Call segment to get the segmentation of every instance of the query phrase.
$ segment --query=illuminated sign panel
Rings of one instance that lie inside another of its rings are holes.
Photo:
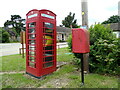
[[[54,19],[54,16],[52,16],[45,14],[42,13],[41,16],[46,17],[52,19]]]
[[[28,18],[37,17],[38,14],[33,14],[29,16],[28,17]]]

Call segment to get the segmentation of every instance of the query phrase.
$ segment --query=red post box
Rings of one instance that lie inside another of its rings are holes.
[[[73,53],[82,53],[81,60],[81,75],[82,85],[84,85],[84,62],[83,58],[84,60],[83,54],[90,52],[89,45],[89,32],[87,30],[79,28],[75,28],[77,29],[72,29],[72,49]]]
[[[89,32],[87,30],[79,28],[74,28],[76,29],[72,29],[72,49],[73,53],[86,53],[90,52],[89,45]]]
[[[55,15],[52,11],[46,10],[38,10],[34,9],[30,11],[26,14],[26,73],[36,77],[38,78],[44,75],[51,73],[56,70],[56,13]]]

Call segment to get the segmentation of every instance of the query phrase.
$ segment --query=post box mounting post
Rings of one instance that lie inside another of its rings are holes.
[[[81,59],[81,81],[82,81],[81,85],[84,85],[84,62],[83,58],[83,54],[82,52]]]
[[[80,59],[81,57],[81,77],[82,85],[84,85],[84,70],[85,68],[84,65],[85,67],[84,63],[85,63],[84,59],[87,59],[83,56],[85,56],[85,54],[90,52],[89,37],[89,32],[85,29],[79,28],[75,28],[73,29],[72,30],[72,52],[75,53],[80,53],[81,54]]]

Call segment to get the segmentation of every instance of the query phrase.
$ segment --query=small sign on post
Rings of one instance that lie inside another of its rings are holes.
[[[25,35],[26,37],[25,33],[26,35],[25,31],[21,31],[20,36],[21,34],[21,44],[25,44]]]
[[[21,53],[21,49],[22,49],[22,58],[24,58],[24,48],[25,50],[24,45],[26,41],[26,35],[25,31],[21,31],[20,36],[21,36],[21,40],[22,48],[21,48],[20,49],[20,55]]]

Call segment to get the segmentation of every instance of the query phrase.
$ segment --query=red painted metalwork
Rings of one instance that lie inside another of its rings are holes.
[[[38,10],[34,9],[30,11],[26,14],[26,73],[28,73],[36,77],[40,77],[47,74],[51,73],[56,70],[56,14],[55,14],[51,11],[43,9],[44,10]]]
[[[86,53],[90,52],[89,45],[89,32],[87,30],[79,28],[75,28],[77,29],[72,29],[72,49],[73,53]]]

